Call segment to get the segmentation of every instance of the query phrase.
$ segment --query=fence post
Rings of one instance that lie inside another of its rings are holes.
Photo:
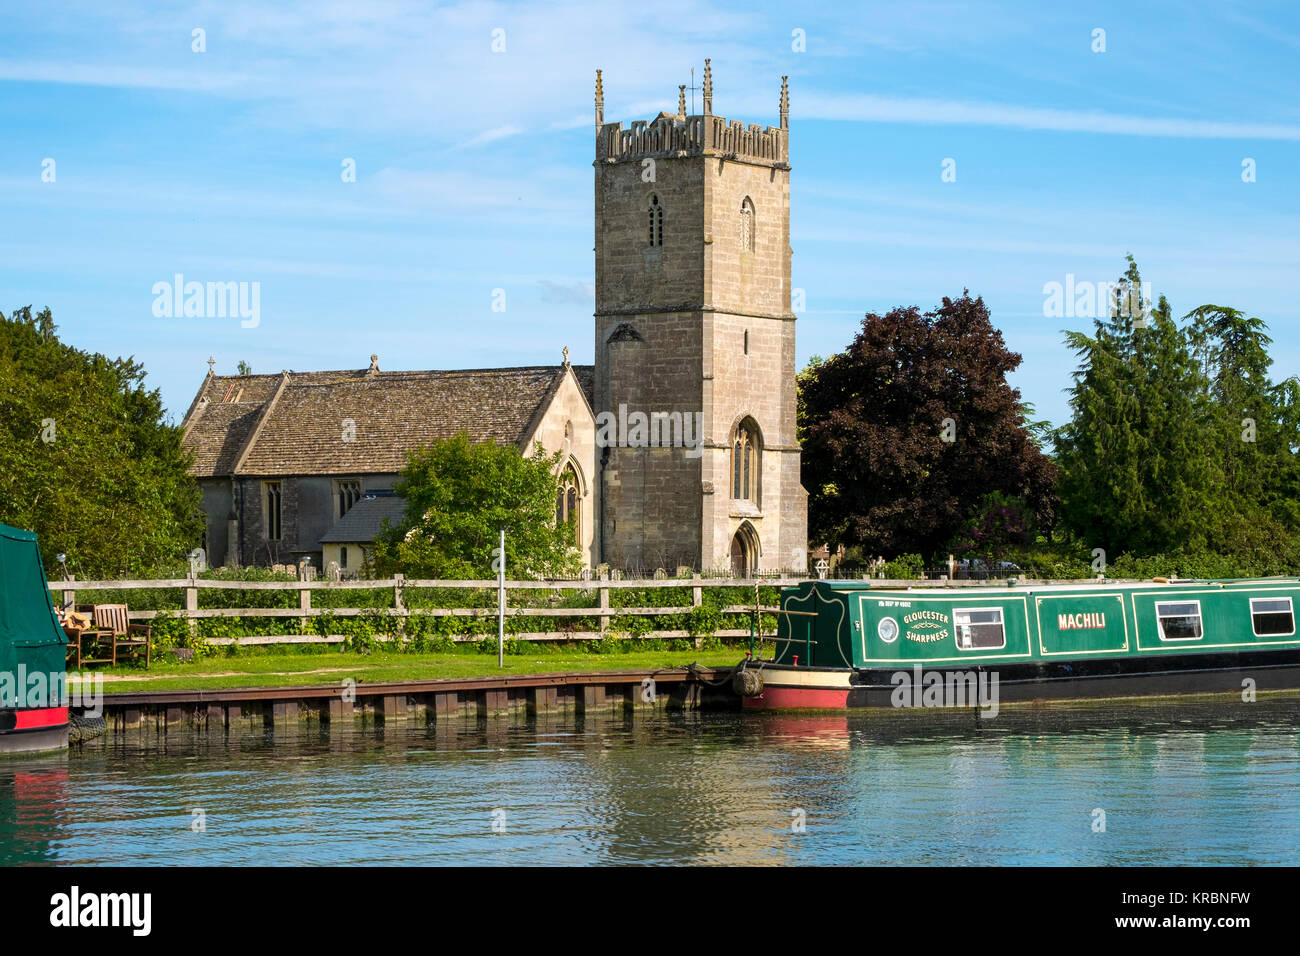
[[[310,611],[312,606],[311,601],[311,590],[305,587],[299,586],[299,604],[300,610]],[[305,634],[309,633],[310,619],[307,615],[299,618],[300,624],[300,633]],[[305,581],[300,581],[299,584],[305,584]]]
[[[697,582],[692,588],[692,608],[698,608],[702,606],[702,586]],[[703,637],[698,637],[694,639],[694,645],[697,650],[702,648],[703,644]],[[695,581],[699,582],[699,574],[697,573],[692,576]]]
[[[607,584],[609,577],[607,572],[601,574],[600,579],[602,583],[598,590],[599,598],[599,608],[602,612],[600,616],[600,631],[603,637],[608,630],[610,621],[608,612],[609,608],[609,590]]]
[[[499,561],[498,570],[498,662],[499,668],[504,666],[504,642],[506,594],[505,578],[506,570],[505,532],[504,525],[500,530],[500,542],[498,554]]]
[[[76,592],[75,589],[65,589],[62,592],[62,607],[67,608],[72,607],[75,603]],[[67,583],[71,583],[75,582],[75,574],[67,574]]]
[[[404,580],[404,573],[394,573],[394,610],[397,617],[396,625],[399,649],[405,638],[407,611],[405,607],[403,594]]]
[[[197,620],[193,613],[198,610],[198,591],[195,581],[195,573],[191,570],[185,590],[185,604],[187,624],[190,640],[194,641],[197,637]]]

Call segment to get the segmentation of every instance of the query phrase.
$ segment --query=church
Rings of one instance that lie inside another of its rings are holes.
[[[800,483],[800,451],[796,435],[795,325],[790,286],[788,88],[782,77],[778,126],[748,125],[713,114],[711,63],[705,60],[700,114],[687,115],[685,87],[679,86],[677,111],[643,121],[605,123],[602,73],[597,70],[595,104],[595,263],[594,366],[570,365],[567,347],[560,365],[449,371],[382,371],[375,355],[365,369],[219,377],[210,368],[181,424],[207,517],[205,545],[211,565],[334,564],[346,575],[359,569],[384,520],[398,521],[404,506],[393,490],[408,454],[433,440],[466,432],[472,440],[516,444],[521,454],[561,452],[556,519],[571,520],[585,564],[629,571],[805,571],[807,564],[807,495]]]

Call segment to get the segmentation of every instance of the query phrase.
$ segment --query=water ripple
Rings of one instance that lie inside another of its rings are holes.
[[[0,863],[288,865],[375,864],[910,864],[1300,864],[1300,699],[1280,698],[1246,707],[1223,704],[1008,708],[992,723],[949,712],[831,715],[661,715],[533,723],[455,721],[442,727],[349,725],[328,731],[306,724],[292,733],[184,734],[117,737],[56,758],[0,762]]]

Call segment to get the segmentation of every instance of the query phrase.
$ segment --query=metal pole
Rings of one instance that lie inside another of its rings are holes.
[[[499,668],[504,667],[505,576],[506,557],[505,546],[505,531],[503,527],[500,532],[499,569],[498,575],[499,623],[498,663]]]

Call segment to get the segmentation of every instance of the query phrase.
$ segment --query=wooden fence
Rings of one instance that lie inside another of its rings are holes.
[[[404,619],[418,616],[475,618],[496,621],[497,609],[493,607],[409,608],[403,594],[410,589],[479,590],[497,593],[497,580],[422,580],[397,575],[391,579],[335,581],[319,580],[257,581],[213,580],[195,577],[149,580],[50,581],[49,588],[59,592],[62,606],[72,605],[80,591],[83,603],[88,603],[85,592],[133,590],[184,590],[184,607],[173,610],[130,610],[132,621],[147,621],[164,614],[192,622],[205,618],[296,618],[305,632],[310,618],[325,615],[351,617],[376,614],[393,620],[397,630]],[[799,582],[802,578],[720,579],[695,577],[687,579],[583,580],[505,581],[507,596],[506,617],[573,618],[599,619],[599,630],[565,630],[510,633],[512,638],[534,641],[598,639],[608,634],[613,617],[684,615],[703,605],[703,589],[713,587],[753,589],[755,601],[744,605],[730,605],[717,609],[723,613],[774,612],[776,607],[758,605],[758,587],[780,587]],[[204,590],[297,592],[297,608],[200,608],[199,593]],[[664,607],[611,607],[610,591],[627,589],[691,588],[691,603]],[[392,589],[393,595],[391,607],[313,607],[312,596],[315,592]],[[596,594],[596,603],[589,607],[535,607],[510,605],[511,591],[578,591]],[[342,635],[290,634],[235,638],[211,638],[209,644],[342,643]],[[690,636],[685,629],[655,630],[644,636],[652,638],[677,638]],[[717,630],[718,637],[748,637],[749,629]],[[469,641],[478,637],[459,635],[454,639]]]
[[[496,622],[496,606],[462,607],[408,607],[403,594],[411,589],[476,590],[496,593],[497,580],[462,580],[454,581],[411,579],[398,575],[390,579],[337,581],[315,580],[257,581],[214,580],[190,576],[178,579],[89,581],[67,580],[49,582],[50,591],[60,592],[62,606],[73,604],[79,591],[86,604],[86,592],[136,590],[182,590],[185,607],[166,610],[130,610],[132,621],[148,621],[162,614],[189,621],[192,634],[196,621],[206,618],[297,618],[302,632],[308,630],[310,618],[325,615],[344,617],[377,615],[394,620],[394,631],[401,631],[403,620],[414,617],[467,617]],[[595,640],[609,634],[614,617],[657,617],[685,615],[702,606],[705,588],[743,588],[753,593],[754,601],[718,607],[723,614],[772,613],[778,608],[758,603],[759,588],[781,587],[799,583],[807,578],[777,577],[751,579],[695,578],[615,580],[607,579],[507,581],[506,617],[567,618],[598,619],[598,629],[513,632],[509,637],[532,641],[567,640]],[[291,592],[297,594],[297,607],[200,607],[200,591]],[[610,604],[611,592],[626,589],[691,589],[691,603],[660,607],[624,607]],[[314,607],[312,597],[317,592],[392,590],[391,607]],[[596,596],[594,604],[583,607],[537,606],[511,606],[510,592],[577,591]],[[342,643],[345,636],[304,633],[209,639],[210,644]],[[988,587],[990,582],[978,580],[871,580],[872,587]],[[652,630],[645,638],[687,638],[691,634],[684,628]],[[717,637],[736,638],[749,636],[749,628],[716,630]],[[485,635],[456,635],[455,640],[472,641]]]

